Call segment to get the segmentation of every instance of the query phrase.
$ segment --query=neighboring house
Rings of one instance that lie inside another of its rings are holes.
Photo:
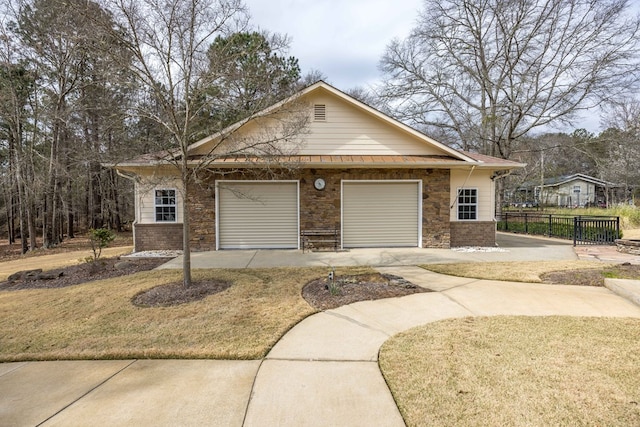
[[[494,179],[503,172],[524,166],[511,161],[458,151],[434,140],[320,81],[301,91],[294,99],[305,103],[310,121],[306,132],[299,135],[299,149],[286,159],[297,166],[276,176],[255,174],[262,167],[244,156],[214,158],[207,166],[209,173],[203,173],[190,188],[188,200],[191,222],[191,248],[197,250],[266,248],[301,249],[300,231],[315,229],[338,230],[340,248],[379,247],[430,247],[443,248],[472,245],[495,246],[495,194]],[[120,172],[135,179],[135,206],[134,239],[135,251],[182,248],[182,217],[178,172],[156,155],[147,155],[115,166]],[[204,139],[190,146],[190,162],[197,164],[220,143],[224,132]],[[237,126],[235,136],[256,137],[260,127],[251,122]],[[286,100],[264,111],[285,111],[291,100]]]
[[[535,186],[535,193],[541,196],[538,200],[544,205],[549,206],[572,207],[599,206],[604,207],[608,205],[613,190],[617,188],[615,184],[608,182],[586,175],[577,173],[572,175],[564,176],[553,178],[545,179],[541,194],[540,191],[541,185]]]

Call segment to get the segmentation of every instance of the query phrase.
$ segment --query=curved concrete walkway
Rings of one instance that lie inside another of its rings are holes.
[[[388,263],[379,271],[400,275],[417,284],[436,291],[397,298],[356,303],[310,316],[285,334],[264,360],[239,361],[191,360],[154,360],[25,362],[0,364],[0,425],[22,426],[147,425],[159,426],[190,425],[237,426],[404,426],[403,421],[378,367],[377,361],[379,348],[390,336],[409,328],[438,320],[468,316],[523,315],[531,316],[550,315],[624,317],[640,317],[640,307],[604,288],[546,285],[478,280],[439,275],[414,266]]]
[[[410,266],[379,268],[384,272],[400,275],[418,284],[438,291],[384,300],[361,302],[313,315],[298,324],[280,340],[263,361],[168,360],[49,362],[8,363],[0,365],[0,425],[25,426],[141,425],[298,426],[404,426],[403,421],[377,365],[378,348],[392,335],[412,327],[443,319],[470,316],[515,315],[546,315],[640,317],[640,307],[604,288],[578,287],[488,281],[443,276]]]
[[[443,319],[470,316],[516,315],[539,316],[544,315],[640,317],[640,307],[604,288],[595,288],[486,281],[443,276],[415,267],[392,267],[379,269],[384,272],[400,275],[427,288],[437,287],[439,292],[416,294],[405,297],[357,303],[313,315],[296,326],[279,341],[264,361],[257,375],[245,422],[246,426],[272,425],[341,426],[404,426],[403,420],[378,369],[377,360],[379,348],[389,337],[412,327]]]

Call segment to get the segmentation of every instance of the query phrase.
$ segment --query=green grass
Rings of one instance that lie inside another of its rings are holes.
[[[495,426],[502,425],[517,426],[568,425],[593,426],[623,426],[640,425],[640,319],[573,318],[563,317],[491,317],[447,320],[419,327],[394,336],[383,345],[378,361],[407,426]]]

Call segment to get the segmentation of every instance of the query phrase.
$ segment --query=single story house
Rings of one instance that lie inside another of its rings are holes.
[[[540,195],[539,199],[543,205],[549,206],[572,207],[599,206],[603,207],[607,206],[611,198],[612,191],[617,189],[617,185],[594,177],[578,173],[575,174],[545,179],[543,185],[537,185],[535,189],[536,194]]]
[[[213,250],[262,248],[301,249],[301,233],[310,230],[335,230],[339,248],[382,247],[421,247],[444,248],[470,245],[495,246],[495,178],[505,172],[524,165],[511,161],[455,150],[355,99],[320,80],[291,97],[238,124],[189,146],[189,168],[198,168],[197,176],[188,186],[186,207],[189,211],[191,250]],[[162,155],[147,155],[113,166],[135,180],[135,206],[134,239],[135,251],[182,248],[182,198],[179,173],[166,152]],[[291,128],[281,124],[292,114],[300,114],[306,120],[304,129],[282,136]],[[262,150],[260,140],[269,140],[286,148],[275,153]]]

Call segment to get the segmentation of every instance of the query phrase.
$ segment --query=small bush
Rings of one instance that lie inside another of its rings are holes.
[[[97,229],[89,229],[89,237],[91,248],[93,252],[93,261],[97,260],[100,256],[103,248],[107,247],[114,239],[115,241],[116,236],[111,230],[103,228]]]

